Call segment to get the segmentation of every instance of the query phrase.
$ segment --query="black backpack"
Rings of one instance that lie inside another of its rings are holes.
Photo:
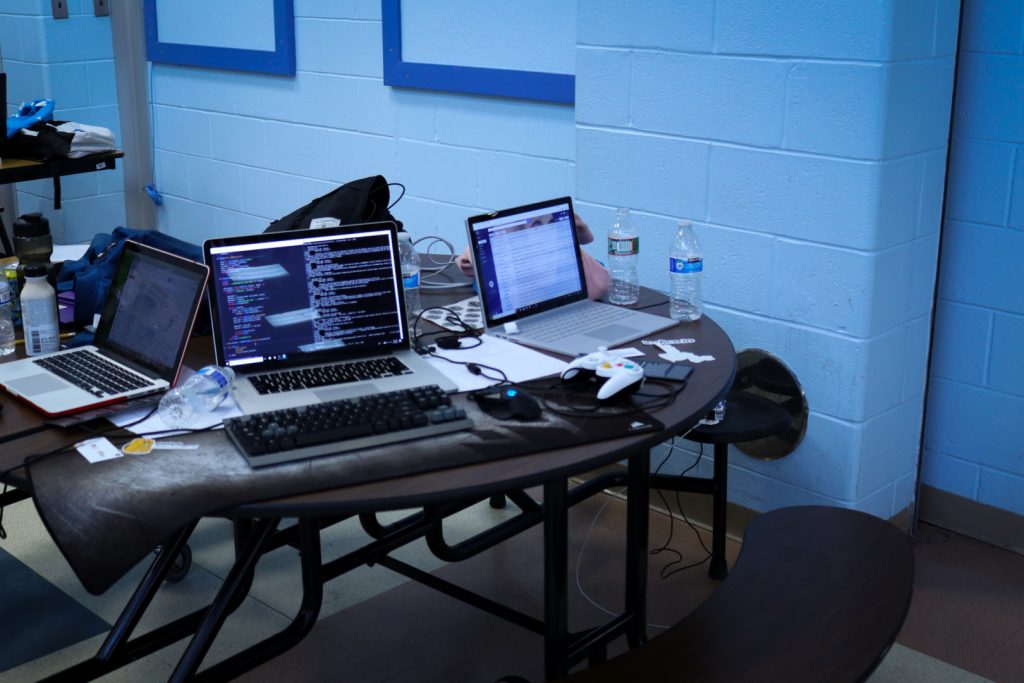
[[[389,212],[390,194],[388,183],[383,176],[377,175],[349,182],[314,200],[293,212],[271,223],[264,232],[273,232],[306,229],[312,227],[323,227],[381,221],[394,221],[400,231],[404,226]],[[327,219],[326,225],[315,223],[316,219]],[[336,223],[328,219],[334,219]]]

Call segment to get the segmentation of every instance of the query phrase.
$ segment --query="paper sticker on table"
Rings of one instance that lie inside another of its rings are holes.
[[[670,362],[686,361],[692,363],[700,363],[715,360],[714,356],[706,355],[700,355],[689,352],[682,351],[669,344],[660,341],[654,344],[664,352],[658,356]]]
[[[681,338],[677,339],[667,339],[643,340],[641,343],[645,345],[655,345],[660,347],[661,345],[686,344],[691,344],[696,342],[696,338]]]
[[[464,331],[463,327],[457,322],[459,318],[472,329],[483,329],[483,320],[479,297],[474,296],[446,306],[447,310],[437,307],[426,310],[423,314],[423,318],[449,330],[456,331]]]
[[[122,453],[106,437],[98,437],[74,444],[76,449],[88,462],[93,463],[121,457]]]

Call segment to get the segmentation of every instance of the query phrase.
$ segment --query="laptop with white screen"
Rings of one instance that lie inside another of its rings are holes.
[[[206,240],[203,255],[212,272],[211,309],[217,363],[235,369],[235,396],[242,411],[249,414],[434,384],[451,393],[458,387],[411,349],[401,276],[396,227],[392,221],[300,231],[280,232]]]
[[[527,345],[570,356],[593,351],[600,346],[613,347],[675,325],[672,319],[588,299],[587,288],[571,199],[564,197],[467,218],[468,234],[485,323],[488,333]],[[508,323],[515,323],[515,331],[509,328]]]
[[[209,271],[205,265],[129,240],[124,247],[104,303],[92,345],[0,364],[0,383],[8,392],[25,400],[49,416],[71,414],[165,390],[176,381],[201,300]]]

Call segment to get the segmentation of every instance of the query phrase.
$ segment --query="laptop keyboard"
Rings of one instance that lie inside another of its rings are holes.
[[[253,467],[340,453],[473,428],[473,422],[467,418],[465,410],[452,406],[450,397],[435,384],[421,387],[268,412],[227,419],[224,423],[225,432]]]
[[[519,321],[519,326],[524,334],[528,334],[530,338],[539,342],[552,343],[576,334],[580,334],[603,327],[618,320],[630,317],[634,313],[631,309],[616,307],[595,307],[580,307],[571,311],[561,311],[556,315],[544,320],[532,321]]]
[[[92,351],[84,349],[36,359],[32,362],[79,387],[97,397],[109,396],[147,387],[153,385],[149,379],[125,369],[105,359]]]
[[[270,394],[367,380],[371,380],[412,373],[410,369],[396,358],[389,357],[377,359],[354,361],[259,375],[250,376],[249,380],[259,394]]]

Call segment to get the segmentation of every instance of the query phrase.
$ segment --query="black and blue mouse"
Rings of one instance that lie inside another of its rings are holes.
[[[494,387],[471,393],[471,396],[484,412],[498,419],[512,419],[527,421],[539,418],[541,414],[541,406],[533,396],[515,387]]]

